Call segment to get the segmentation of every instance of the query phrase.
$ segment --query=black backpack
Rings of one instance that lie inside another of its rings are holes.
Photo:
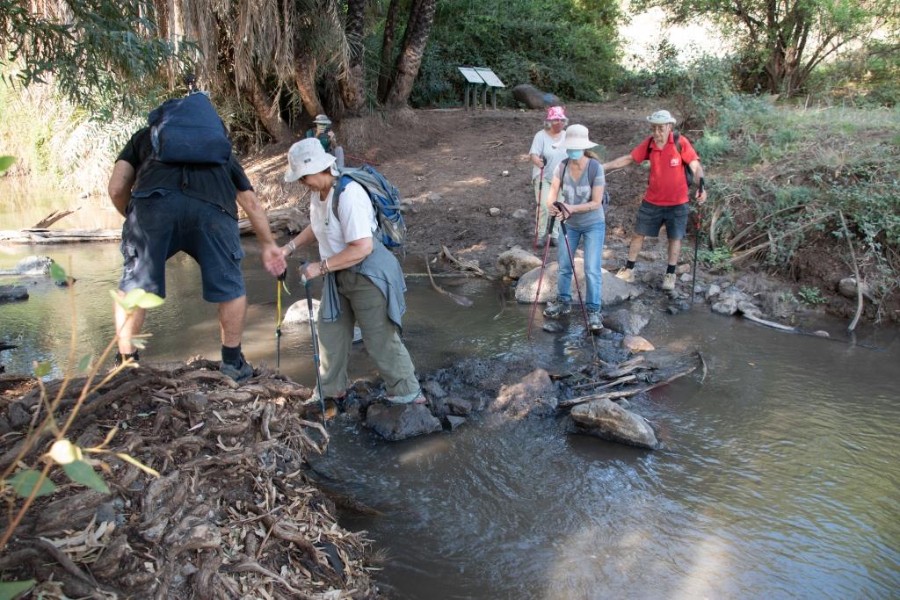
[[[598,160],[592,158],[589,159],[588,174],[589,181],[592,183],[598,174],[598,170],[601,166]],[[602,207],[604,210],[604,215],[610,203],[610,196],[608,190],[608,186],[604,186],[604,191],[602,201]],[[562,183],[569,161],[567,157],[561,161],[563,168],[561,175],[560,182]]]
[[[166,163],[187,164],[226,165],[229,161],[232,149],[225,126],[207,95],[202,92],[194,92],[182,98],[170,99],[149,113],[148,122],[150,127],[153,150],[152,158]]]
[[[688,163],[684,162],[682,158],[682,164],[688,188],[692,187],[694,183],[694,179],[693,172]],[[674,131],[673,135],[675,147],[681,159],[682,148],[680,142],[680,133]],[[647,142],[647,156],[649,160],[651,149],[651,145],[653,141],[652,135]]]

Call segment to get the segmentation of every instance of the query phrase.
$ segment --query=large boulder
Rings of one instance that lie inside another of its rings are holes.
[[[289,329],[296,326],[310,322],[310,315],[306,298],[292,304],[285,313],[282,321],[284,326]],[[354,333],[353,342],[356,343],[362,341],[362,334],[360,328],[354,324]],[[317,317],[320,301],[316,299],[312,299],[313,313]]]
[[[608,313],[604,317],[604,326],[609,329],[627,335],[639,335],[649,322],[649,317],[639,312],[633,308],[631,310],[624,308]]]
[[[602,270],[602,310],[625,301],[638,297],[641,292],[639,288],[623,281],[605,270]],[[520,303],[530,303],[534,301],[541,269],[538,267],[520,277],[516,289],[516,300]],[[537,300],[541,304],[555,298],[557,293],[558,265],[555,261],[546,265],[541,284],[540,295]],[[583,260],[579,257],[575,257],[575,270],[582,296],[586,294],[586,285],[583,268]],[[574,280],[572,292],[574,302],[578,301],[578,295],[574,288]]]
[[[521,84],[512,88],[511,92],[515,100],[525,105],[529,108],[536,109],[544,108],[561,104],[560,100],[556,95],[546,92],[544,92],[529,84]]]
[[[0,287],[0,303],[6,302],[23,301],[28,299],[29,295],[27,289],[23,286],[10,286],[4,285]]]
[[[388,441],[397,441],[443,430],[441,423],[429,410],[424,404],[395,405],[387,405],[379,403],[374,403],[368,408],[364,425],[373,430]]]
[[[518,279],[526,273],[540,267],[541,263],[541,259],[518,246],[516,246],[499,255],[497,262],[504,276],[514,279]]]
[[[608,399],[600,399],[579,405],[572,409],[570,415],[575,425],[576,432],[594,436],[603,439],[649,449],[657,449],[659,444],[652,427],[643,417],[620,406]]]
[[[493,405],[494,409],[500,411],[517,418],[529,416],[545,417],[555,414],[558,404],[555,388],[546,370],[539,368],[524,376],[521,381],[515,384],[502,386]]]

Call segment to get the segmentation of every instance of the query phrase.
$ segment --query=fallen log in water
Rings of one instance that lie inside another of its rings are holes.
[[[115,229],[74,230],[22,229],[24,230],[8,230],[0,231],[0,242],[12,244],[49,244],[117,241],[121,238],[121,230]]]
[[[571,385],[570,390],[593,389],[593,393],[559,400],[558,404],[559,408],[567,408],[595,400],[607,399],[614,400],[631,397],[665,385],[692,372],[700,366],[702,359],[695,360],[691,357],[675,355],[664,351],[657,351],[642,354],[618,365],[602,369],[597,374],[597,378],[588,382]]]

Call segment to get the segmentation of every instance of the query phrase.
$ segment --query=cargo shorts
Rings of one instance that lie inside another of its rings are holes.
[[[145,197],[131,197],[122,233],[121,252],[125,263],[118,288],[125,292],[138,288],[165,297],[165,262],[180,251],[188,254],[200,265],[203,300],[213,303],[221,303],[236,299],[246,294],[241,265],[244,254],[241,244],[237,221],[218,206],[174,191],[162,190]]]
[[[672,206],[661,206],[642,201],[637,215],[635,231],[639,236],[658,237],[662,225],[666,224],[667,238],[673,240],[680,240],[685,237],[689,212],[689,203]]]

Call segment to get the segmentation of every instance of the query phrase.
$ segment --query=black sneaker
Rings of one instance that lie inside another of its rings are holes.
[[[561,317],[561,316],[570,314],[571,310],[571,306],[569,303],[558,301],[550,301],[543,312],[543,316],[554,319]]]
[[[131,366],[138,366],[139,358],[139,353],[136,349],[133,353],[122,354],[117,352],[115,356],[115,361],[114,363],[115,367],[120,367],[125,361],[130,359],[132,361]]]
[[[246,361],[242,357],[240,365],[235,365],[221,361],[219,367],[221,373],[231,378],[238,383],[244,382],[253,376],[253,367]]]

